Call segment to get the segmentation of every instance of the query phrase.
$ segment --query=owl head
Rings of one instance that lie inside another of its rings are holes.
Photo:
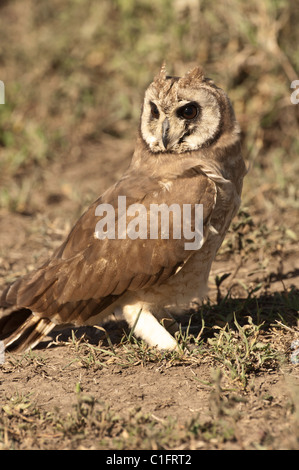
[[[196,67],[182,77],[166,76],[165,65],[160,72],[146,90],[141,117],[141,136],[151,151],[155,153],[167,152],[182,153],[210,146],[219,139],[223,132],[239,131],[231,104],[226,94],[214,84],[212,80],[205,77],[201,67]]]

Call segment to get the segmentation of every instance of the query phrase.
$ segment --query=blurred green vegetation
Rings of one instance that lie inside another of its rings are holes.
[[[217,3],[203,0],[54,0],[14,0],[0,4],[0,78],[6,84],[6,104],[0,106],[0,205],[17,211],[17,204],[10,204],[11,191],[24,192],[25,178],[41,177],[42,170],[55,159],[66,159],[74,146],[82,147],[87,142],[99,142],[104,133],[120,138],[131,139],[135,137],[144,90],[165,59],[169,73],[182,74],[195,64],[203,65],[208,75],[227,91],[233,102],[242,131],[244,155],[249,162],[251,170],[246,181],[245,203],[261,207],[297,207],[296,176],[298,169],[298,136],[299,106],[291,103],[291,82],[299,77],[299,4],[297,0],[226,0]]]

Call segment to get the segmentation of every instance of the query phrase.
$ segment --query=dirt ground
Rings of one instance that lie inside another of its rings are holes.
[[[56,411],[64,416],[72,413],[78,401],[78,390],[108,407],[112,412],[125,417],[140,410],[158,423],[164,423],[171,419],[176,422],[176,429],[184,428],[195,420],[204,428],[224,422],[218,433],[185,440],[180,438],[174,443],[167,442],[164,448],[211,449],[297,448],[298,444],[298,367],[290,362],[290,343],[299,336],[293,315],[281,328],[263,331],[262,337],[282,354],[279,364],[259,368],[253,373],[248,372],[245,387],[237,379],[230,381],[223,365],[215,360],[206,338],[203,338],[204,352],[199,356],[186,356],[184,360],[148,359],[138,356],[128,363],[125,346],[119,345],[125,326],[122,322],[107,324],[107,330],[118,352],[114,359],[104,354],[101,362],[88,366],[84,345],[86,340],[109,351],[103,332],[93,328],[77,331],[76,337],[80,338],[85,331],[86,336],[83,342],[73,339],[69,329],[56,339],[57,333],[29,355],[8,354],[0,370],[0,389],[1,403],[14,397],[30,397],[30,402],[43,413]],[[95,147],[86,149],[83,156],[67,164],[57,163],[48,169],[42,192],[37,190],[33,200],[37,213],[22,215],[1,211],[1,286],[41,263],[63,239],[81,208],[81,201],[89,194],[99,193],[121,173],[128,163],[133,144],[110,139]],[[259,253],[241,263],[239,257],[220,255],[212,268],[210,292],[211,305],[216,304],[215,276],[232,273],[220,286],[221,295],[225,296],[229,289],[237,306],[247,295],[242,285],[257,286],[261,281],[265,287],[258,294],[262,309],[269,303],[275,304],[275,292],[288,292],[292,286],[298,286],[298,260],[293,245],[283,259],[283,271],[280,257],[274,254],[267,270],[257,269]],[[59,434],[47,444],[36,443],[36,436],[16,445],[25,448],[78,448],[78,442]],[[98,448],[93,439],[87,435],[79,445],[84,448]],[[69,191],[77,191],[77,199],[68,197]],[[232,434],[226,437],[225,430],[229,424]],[[219,329],[225,324],[217,316]],[[280,317],[271,314],[273,321],[280,321]],[[209,307],[204,313],[209,322]],[[222,371],[222,381],[216,372]],[[111,441],[105,448],[113,448]],[[132,448],[140,448],[136,441]]]

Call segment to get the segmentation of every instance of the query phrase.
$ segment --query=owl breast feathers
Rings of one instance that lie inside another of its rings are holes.
[[[1,297],[0,338],[8,350],[21,351],[33,348],[58,324],[97,325],[114,312],[120,312],[137,335],[151,346],[172,350],[180,348],[174,336],[178,326],[171,315],[187,311],[194,302],[199,302],[205,294],[210,268],[217,251],[239,206],[243,179],[246,171],[240,148],[239,128],[230,102],[226,94],[204,75],[201,68],[196,67],[181,78],[167,76],[164,66],[145,92],[140,124],[140,130],[131,164],[121,179],[101,195],[79,219],[64,242],[45,264],[7,286]]]

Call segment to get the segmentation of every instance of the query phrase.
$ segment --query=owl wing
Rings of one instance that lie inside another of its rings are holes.
[[[148,216],[152,204],[165,204],[169,207],[177,202],[182,209],[183,204],[202,204],[204,234],[208,230],[209,222],[216,202],[216,185],[198,168],[193,168],[169,182],[160,182],[156,179],[131,172],[104,193],[79,219],[62,245],[46,263],[34,272],[23,277],[7,288],[2,295],[0,305],[15,306],[19,309],[28,308],[39,318],[48,319],[56,323],[72,323],[76,325],[84,324],[88,319],[102,311],[127,291],[134,291],[163,283],[177,271],[194,252],[185,249],[186,238],[173,238],[172,233],[172,222],[169,227],[170,239],[151,239],[148,226],[146,239],[112,239],[108,238],[101,240],[95,237],[95,227],[100,218],[95,215],[97,207],[102,204],[109,204],[115,209],[115,219],[118,220],[118,196],[125,196],[127,205],[142,204]],[[195,223],[193,211],[191,219],[191,227]],[[0,320],[0,338],[1,334],[1,318]]]

